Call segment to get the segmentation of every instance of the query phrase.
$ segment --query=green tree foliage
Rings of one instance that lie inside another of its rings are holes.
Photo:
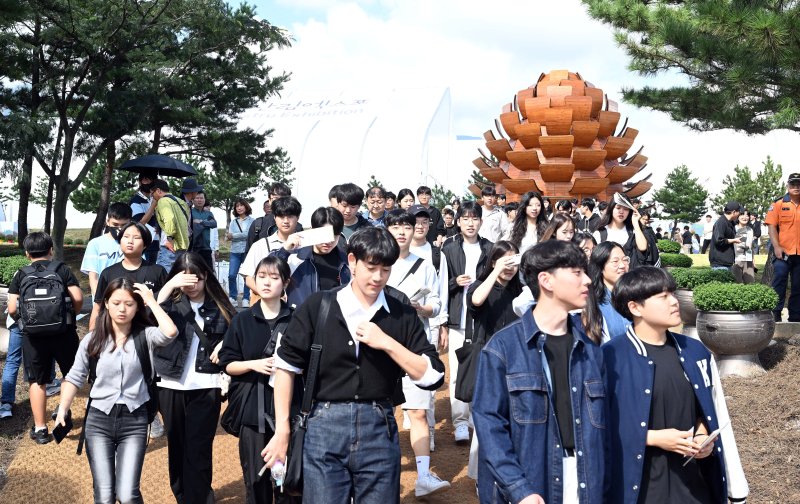
[[[800,130],[800,73],[797,66],[800,55],[798,36],[799,2],[774,1],[704,0],[669,1],[582,0],[591,16],[611,25],[615,29],[617,42],[630,56],[629,68],[644,76],[682,74],[686,84],[663,88],[646,87],[623,90],[624,99],[638,106],[668,113],[672,119],[699,131],[727,128],[758,134],[774,129]]]
[[[699,183],[697,178],[692,177],[687,165],[680,165],[672,170],[667,176],[663,187],[653,193],[653,199],[661,208],[660,214],[676,222],[697,222],[706,211],[706,201],[709,196],[708,191]]]
[[[281,149],[275,150],[275,155],[272,161],[266,168],[266,176],[267,182],[281,182],[292,188],[295,180],[294,175],[295,169],[290,158],[288,156],[286,152]]]
[[[370,189],[374,187],[380,187],[386,189],[383,183],[375,177],[374,173],[373,175],[371,175],[369,180],[367,183],[367,189]]]
[[[442,186],[437,183],[435,183],[433,188],[431,189],[432,195],[431,205],[439,209],[443,208],[447,205],[451,204],[454,199],[456,199],[456,194],[452,191]]]
[[[11,78],[0,80],[0,156],[20,170],[23,181],[33,159],[53,182],[53,236],[59,258],[67,224],[66,206],[69,195],[78,188],[96,163],[120,140],[128,141],[150,136],[150,151],[172,154],[194,155],[250,173],[274,164],[278,153],[264,147],[271,130],[261,133],[237,127],[243,112],[280,90],[288,75],[271,76],[266,54],[272,49],[290,44],[285,32],[256,17],[252,6],[244,5],[234,8],[222,0],[26,0],[27,17],[12,27],[0,27],[5,45],[0,66]]]
[[[736,166],[733,174],[727,174],[723,180],[723,190],[711,200],[713,208],[716,212],[721,212],[725,204],[729,201],[736,201],[756,215],[763,218],[771,204],[785,193],[785,186],[781,183],[782,173],[782,165],[774,163],[770,156],[762,164],[762,170],[753,175],[747,166],[742,167]]]

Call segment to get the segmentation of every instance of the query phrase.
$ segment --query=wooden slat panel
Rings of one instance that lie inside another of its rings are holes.
[[[516,167],[521,170],[534,170],[538,169],[540,164],[538,154],[536,150],[528,150],[526,151],[511,151],[507,153],[508,160]]]
[[[618,110],[618,104],[615,100],[610,100],[606,94],[605,98],[606,102],[606,110],[608,111],[617,112]]]
[[[534,88],[528,88],[518,92],[516,98],[517,103],[520,110],[520,113],[523,119],[527,118],[527,112],[524,104],[527,99],[534,97]]]
[[[600,111],[598,116],[600,125],[598,133],[598,137],[608,137],[612,135],[615,130],[621,116],[618,112]]]
[[[572,151],[572,161],[577,170],[593,170],[603,163],[606,153],[604,150],[598,150],[578,147],[574,147]]]
[[[539,138],[541,135],[541,127],[539,123],[527,123],[525,124],[521,124],[515,128],[517,134],[518,142],[522,144],[527,149],[539,147]]]
[[[505,172],[501,168],[497,167],[497,168],[488,167],[480,170],[480,173],[489,180],[495,184],[502,183],[508,179]]]
[[[610,137],[606,143],[605,148],[607,152],[606,157],[607,160],[617,159],[625,154],[632,145],[633,143],[633,139],[616,137]]]
[[[499,140],[487,141],[486,146],[491,153],[498,159],[502,161],[507,161],[506,152],[510,151],[511,147],[507,139],[500,139]]]
[[[635,139],[638,135],[639,131],[637,129],[631,128],[627,128],[623,136],[624,138],[628,138]]]
[[[496,140],[496,138],[493,131],[492,130],[488,130],[484,132],[483,137],[486,142],[488,142]]]
[[[648,181],[641,181],[625,192],[626,195],[630,198],[637,198],[642,196],[652,188],[653,184]]]
[[[641,169],[638,167],[634,167],[618,165],[611,169],[607,177],[611,183],[620,183],[628,181],[632,177]]]
[[[632,166],[640,168],[644,166],[648,162],[648,157],[641,154],[637,154],[623,165],[627,166]]]
[[[594,119],[598,118],[598,115],[601,110],[603,105],[604,95],[602,89],[587,86],[584,91],[585,96],[588,96],[592,98],[592,108],[591,117]]]
[[[500,114],[500,121],[507,135],[512,139],[516,140],[517,138],[516,128],[520,123],[519,116],[516,111],[511,111]]]
[[[572,128],[571,132],[574,137],[574,145],[580,147],[591,147],[593,143],[597,138],[599,127],[599,122],[593,121],[574,121],[572,124]]]
[[[605,178],[579,178],[574,181],[573,187],[570,190],[570,194],[574,196],[582,196],[595,195],[605,190],[609,184],[609,180]]]
[[[549,77],[551,81],[559,81],[569,79],[569,71],[566,69],[560,69],[558,70],[553,70],[549,73]]]
[[[529,191],[539,191],[536,182],[532,179],[510,179],[506,181],[505,180],[504,185],[508,191],[518,194],[523,194]]]
[[[485,168],[493,168],[482,158],[476,158],[476,159],[472,161],[473,165],[479,170],[481,170]]]
[[[573,113],[572,109],[568,108],[561,108],[559,109],[550,109],[545,112],[545,125],[548,136],[553,135],[570,135]]]
[[[546,158],[557,157],[570,158],[572,153],[574,138],[572,135],[560,135],[556,136],[542,136],[539,140],[542,153]]]
[[[591,97],[583,96],[569,96],[565,98],[565,105],[573,110],[572,119],[574,121],[586,121],[590,120],[591,116],[592,101]]]
[[[571,182],[575,167],[572,163],[564,162],[560,162],[558,163],[551,163],[541,164],[539,168],[542,177],[545,182]]]
[[[482,196],[482,192],[480,188],[475,184],[470,184],[468,187],[469,192],[475,196],[476,198],[480,198]]]
[[[582,80],[561,80],[560,83],[561,86],[569,86],[573,88],[572,96],[584,96],[585,84]]]
[[[544,123],[545,117],[545,111],[550,108],[550,98],[546,96],[538,96],[534,98],[529,98],[523,102],[523,107],[526,112],[526,116],[529,122],[533,122]]]

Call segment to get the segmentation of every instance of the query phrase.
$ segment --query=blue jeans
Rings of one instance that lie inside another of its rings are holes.
[[[85,430],[87,455],[93,479],[94,499],[95,504],[114,504],[117,500],[122,504],[143,502],[140,490],[140,480],[147,443],[147,407],[143,405],[133,412],[129,412],[127,406],[117,403],[108,415],[93,406],[88,408]]]
[[[774,274],[772,283],[772,287],[776,292],[778,296],[778,303],[774,311],[775,315],[780,315],[784,306],[789,275],[791,275],[792,282],[790,298],[788,303],[789,321],[795,322],[800,321],[800,255],[790,255],[787,260],[775,259],[773,263],[774,267]]]
[[[352,501],[361,504],[398,504],[400,495],[400,452],[398,432],[391,404],[388,400],[369,402],[321,402],[314,405],[308,424],[303,451],[304,497],[304,501],[322,504],[348,504]]]
[[[13,323],[9,328],[9,333],[8,352],[2,374],[2,394],[0,398],[1,403],[15,404],[15,395],[18,373],[22,360],[22,333],[17,323]]]
[[[229,292],[229,296],[235,299],[238,294],[238,287],[237,283],[238,277],[238,272],[245,257],[245,253],[230,253],[230,262],[228,278]],[[243,289],[242,297],[243,301],[249,301],[250,291],[246,285]]]

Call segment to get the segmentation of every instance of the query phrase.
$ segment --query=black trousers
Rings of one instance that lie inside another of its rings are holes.
[[[302,498],[289,496],[281,493],[278,488],[273,488],[269,469],[259,480],[258,473],[264,465],[264,461],[260,454],[262,450],[270,440],[274,434],[267,424],[266,433],[259,433],[257,427],[242,425],[239,437],[239,453],[246,493],[246,504],[294,504],[300,504]]]
[[[701,252],[702,254],[706,254],[707,251],[711,243],[711,242],[710,238],[709,240],[704,240],[702,245]]]
[[[212,488],[212,466],[213,442],[220,415],[221,403],[220,388],[182,391],[163,388],[159,388],[159,408],[163,417],[168,443],[168,462],[170,485],[178,504],[213,504],[215,500]]]

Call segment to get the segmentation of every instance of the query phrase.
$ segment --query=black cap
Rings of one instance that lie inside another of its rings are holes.
[[[430,219],[430,213],[428,209],[422,205],[417,204],[411,206],[407,209],[408,213],[414,216],[419,216],[422,214]]]
[[[199,192],[203,191],[203,186],[198,184],[196,179],[192,177],[184,179],[182,187],[182,193]]]
[[[742,212],[742,208],[739,203],[734,201],[730,201],[725,205],[724,209],[724,213],[730,213],[736,211]]]
[[[800,173],[793,173],[789,175],[787,179],[787,183],[800,183]]]

